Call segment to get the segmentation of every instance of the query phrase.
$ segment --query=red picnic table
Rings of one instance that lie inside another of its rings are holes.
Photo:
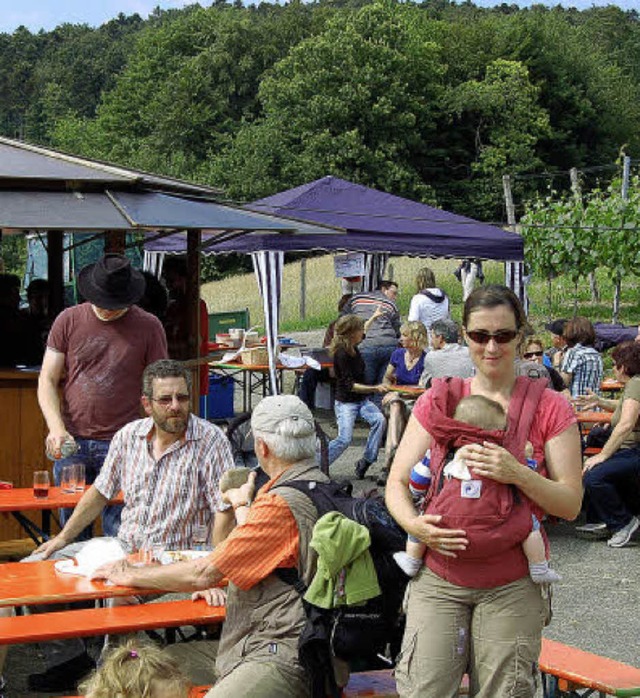
[[[76,507],[85,491],[78,491],[74,493],[63,493],[60,487],[50,487],[48,498],[35,498],[32,488],[20,488],[0,489],[0,512],[13,515],[29,536],[38,544],[49,538],[50,532],[52,510],[60,508]],[[23,514],[28,511],[40,511],[42,516],[40,528]],[[124,500],[121,491],[108,504],[122,504]]]

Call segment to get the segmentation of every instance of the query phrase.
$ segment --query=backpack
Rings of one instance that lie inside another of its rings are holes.
[[[432,383],[431,405],[425,426],[433,438],[431,456],[432,485],[425,498],[424,512],[442,515],[441,525],[449,528],[465,530],[470,543],[466,550],[457,552],[457,558],[448,558],[431,549],[426,557],[427,566],[439,576],[457,585],[474,588],[493,587],[511,582],[527,574],[527,562],[520,545],[532,529],[532,504],[514,485],[507,485],[476,475],[469,481],[444,478],[444,468],[449,451],[465,444],[489,441],[500,444],[512,453],[521,463],[525,462],[524,449],[539,402],[548,382],[543,379],[532,380],[521,376],[517,378],[510,402],[506,430],[484,430],[456,420],[452,416],[457,404],[464,394],[464,381],[458,378],[436,379]]]
[[[288,481],[281,486],[296,489],[312,499],[320,519],[326,513],[337,511],[368,529],[371,539],[370,549],[382,594],[361,605],[344,606],[336,609],[324,609],[314,606],[303,599],[307,620],[299,642],[299,657],[301,663],[312,676],[314,698],[342,695],[335,682],[333,667],[333,657],[349,663],[350,668],[362,670],[392,666],[399,651],[404,627],[404,617],[401,612],[403,597],[409,579],[392,558],[393,553],[406,549],[406,534],[391,516],[380,496],[352,497],[352,484],[332,481],[324,483],[312,481]],[[275,569],[275,574],[283,581],[293,586],[302,597],[306,591],[306,586],[300,578],[296,569]],[[387,648],[391,659],[386,659]],[[271,491],[277,491],[277,484]]]

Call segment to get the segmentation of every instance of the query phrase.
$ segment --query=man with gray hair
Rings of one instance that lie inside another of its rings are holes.
[[[309,544],[318,513],[310,498],[287,484],[296,481],[328,482],[328,478],[315,465],[315,431],[313,417],[307,406],[297,396],[265,397],[253,411],[251,422],[258,461],[270,478],[253,499],[255,476],[251,476],[247,484],[225,492],[224,496],[235,512],[237,527],[208,557],[163,567],[134,567],[125,560],[105,565],[96,571],[95,576],[116,583],[162,590],[195,591],[194,597],[210,600],[212,589],[226,576],[229,580],[226,617],[216,662],[219,678],[207,696],[211,698],[227,698],[231,696],[250,696],[254,698],[309,698],[311,694],[310,678],[298,661],[298,643],[306,618],[300,595],[291,585],[282,580],[276,570],[294,568],[305,585],[309,585],[316,571],[316,554]]]
[[[434,322],[431,326],[431,336],[430,341],[432,350],[425,356],[424,367],[419,383],[422,387],[429,388],[433,378],[456,376],[466,378],[473,376],[474,372],[473,364],[470,358],[468,348],[459,344],[459,326],[451,319],[442,319]]]

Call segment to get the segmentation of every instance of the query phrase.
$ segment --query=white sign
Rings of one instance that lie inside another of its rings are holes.
[[[345,278],[363,276],[365,272],[365,267],[364,254],[360,253],[347,253],[334,256],[334,268],[336,278]]]

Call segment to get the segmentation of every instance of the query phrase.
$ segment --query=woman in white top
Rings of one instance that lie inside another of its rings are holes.
[[[428,331],[435,320],[450,318],[449,300],[444,291],[437,287],[434,272],[428,267],[423,267],[418,273],[416,280],[417,291],[411,301],[408,317],[408,321],[421,321]]]

